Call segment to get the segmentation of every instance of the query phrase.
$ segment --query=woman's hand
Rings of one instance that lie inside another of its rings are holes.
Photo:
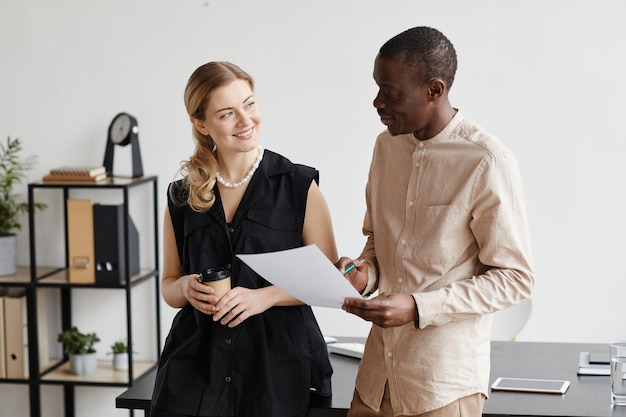
[[[209,315],[213,314],[217,311],[216,304],[218,302],[217,298],[214,294],[214,289],[207,285],[198,282],[199,274],[190,274],[179,278],[184,296],[192,306],[201,312]]]
[[[236,287],[227,292],[216,305],[216,312],[214,313],[213,320],[218,321],[223,325],[227,325],[232,328],[238,325],[250,317],[262,313],[271,307],[276,304],[277,299],[276,295],[278,294],[274,286],[257,289],[250,289],[242,287]]]

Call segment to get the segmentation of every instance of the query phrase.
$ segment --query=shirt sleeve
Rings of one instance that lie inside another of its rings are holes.
[[[378,287],[378,272],[375,263],[370,260],[367,261],[368,269],[368,281],[366,286],[364,290],[362,291],[361,295],[366,297],[370,295],[375,292]]]
[[[439,326],[451,322],[504,309],[530,296],[534,283],[530,237],[525,210],[524,193],[517,163],[512,153],[502,152],[498,154],[492,154],[483,160],[480,172],[475,181],[472,202],[472,216],[469,226],[478,246],[478,265],[476,274],[456,280],[437,290],[413,294],[419,313],[419,329],[430,325]]]
[[[366,296],[370,295],[378,289],[378,279],[379,275],[374,243],[374,233],[369,208],[370,188],[369,181],[366,187],[366,203],[367,207],[362,229],[363,233],[367,238],[365,246],[359,258],[366,259],[368,266],[368,282],[364,290],[361,295]]]

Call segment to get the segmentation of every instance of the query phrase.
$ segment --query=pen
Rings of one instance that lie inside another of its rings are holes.
[[[356,267],[354,263],[349,263],[351,264],[347,265],[343,273],[344,276],[350,272],[350,271]]]

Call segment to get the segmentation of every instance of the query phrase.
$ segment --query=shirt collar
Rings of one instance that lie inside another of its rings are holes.
[[[464,118],[459,109],[455,109],[456,113],[447,125],[437,134],[431,138],[421,142],[434,143],[449,139],[453,131],[456,130],[459,125],[463,122]]]

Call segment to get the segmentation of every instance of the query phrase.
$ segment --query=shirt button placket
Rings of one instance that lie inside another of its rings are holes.
[[[230,338],[226,338],[224,341],[226,345],[230,348],[232,348],[232,339]],[[230,383],[232,382],[232,376],[226,376],[224,379],[225,383],[229,384]],[[234,370],[231,370],[231,374],[234,373]]]
[[[393,361],[393,352],[388,350],[385,352],[386,360],[386,361],[390,361],[389,362]],[[387,365],[391,367],[393,365]]]

